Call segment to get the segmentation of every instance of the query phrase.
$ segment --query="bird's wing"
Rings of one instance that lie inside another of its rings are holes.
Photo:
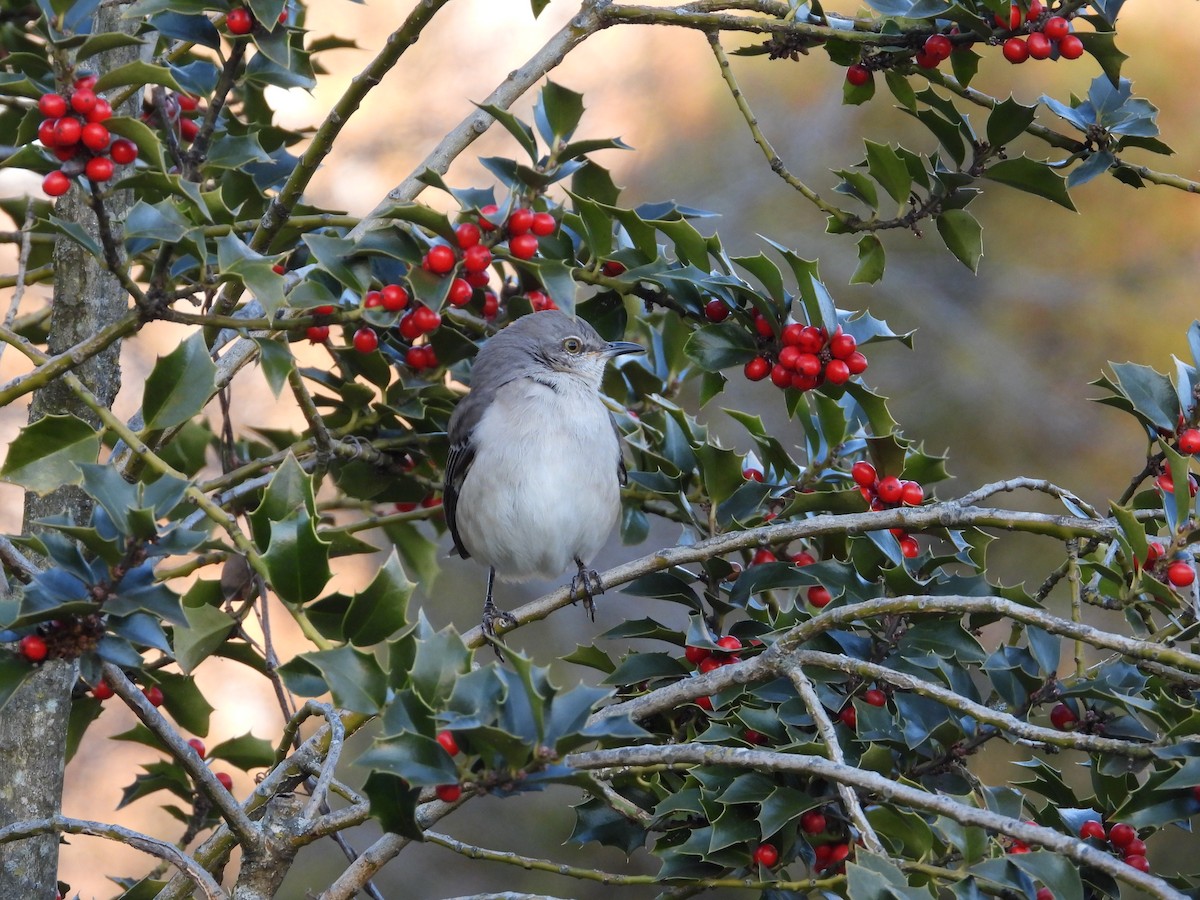
[[[463,559],[470,555],[461,541],[456,517],[459,492],[475,457],[475,447],[471,439],[475,429],[487,406],[490,398],[484,396],[484,392],[474,391],[460,401],[451,417],[448,427],[448,435],[450,447],[444,474],[443,503],[444,514],[452,537],[455,549]]]
[[[614,415],[610,412],[610,422],[617,438],[618,446],[618,482],[623,487],[628,484],[628,475],[623,453],[623,438]]]

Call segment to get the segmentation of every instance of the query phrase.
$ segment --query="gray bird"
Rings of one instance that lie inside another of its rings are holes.
[[[470,393],[456,406],[448,426],[450,450],[445,472],[444,509],[456,552],[490,566],[482,622],[485,635],[494,636],[496,621],[515,626],[514,616],[497,608],[492,600],[495,576],[507,581],[558,578],[573,562],[579,573],[572,579],[572,590],[584,587],[586,609],[594,616],[592,594],[603,591],[597,574],[587,568],[617,522],[625,473],[615,421],[599,395],[604,366],[609,359],[645,349],[632,342],[606,342],[586,321],[552,310],[525,315],[486,341],[474,361]]]

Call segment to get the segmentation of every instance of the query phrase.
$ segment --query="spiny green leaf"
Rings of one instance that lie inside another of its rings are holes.
[[[0,472],[0,478],[42,495],[64,485],[82,483],[82,474],[76,463],[95,463],[99,452],[100,434],[90,424],[69,414],[46,416],[23,428],[11,444]]]
[[[169,428],[187,422],[200,412],[214,393],[215,387],[216,369],[202,334],[196,332],[165,357],[160,357],[146,381],[142,410],[146,428],[154,430]]]

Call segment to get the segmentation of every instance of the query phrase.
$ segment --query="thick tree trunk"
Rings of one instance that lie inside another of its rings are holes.
[[[0,756],[5,768],[0,781],[0,823],[47,817],[60,812],[71,691],[78,675],[75,661],[51,660],[42,665],[9,701],[0,720]],[[50,353],[61,352],[110,324],[127,310],[128,298],[118,281],[76,244],[60,236],[54,251],[55,281],[49,343]],[[59,838],[53,834],[0,846],[0,898],[54,898]],[[90,516],[91,503],[81,489],[66,486],[41,497],[26,495],[24,529],[36,532],[36,520],[63,513],[83,522]],[[75,372],[103,403],[110,406],[120,386],[119,343],[76,368]],[[49,414],[70,413],[98,425],[98,419],[60,382],[52,382],[34,395],[29,414],[30,422]],[[76,186],[58,202],[56,213],[63,220],[79,222],[89,234],[98,239],[95,220],[81,187]],[[133,31],[137,21],[121,19],[119,6],[100,12],[95,31]],[[128,192],[119,192],[107,203],[115,228],[132,203]],[[138,58],[136,46],[100,56],[105,70]]]

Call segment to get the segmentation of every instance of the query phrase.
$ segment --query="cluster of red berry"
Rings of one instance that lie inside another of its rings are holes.
[[[857,348],[857,342],[852,335],[843,332],[839,325],[831,336],[825,328],[793,322],[785,326],[780,334],[778,351],[756,356],[745,365],[744,372],[746,378],[752,381],[761,381],[769,376],[773,384],[782,389],[811,390],[825,383],[840,385],[866,370],[868,364],[866,358]],[[757,332],[762,339],[775,337],[771,322],[756,311],[754,323]]]
[[[1028,10],[1023,12],[1017,4],[1012,4],[1008,16],[995,15],[997,27],[1011,33],[1026,26],[1028,36],[1012,35],[1002,42],[1002,54],[1011,63],[1018,64],[1030,59],[1062,58],[1072,60],[1081,57],[1085,49],[1082,40],[1072,32],[1072,26],[1067,18],[1059,15],[1047,16],[1047,10],[1041,0],[1032,0]],[[948,58],[955,49],[968,47],[975,41],[972,36],[963,36],[956,45],[954,38],[960,35],[955,25],[948,34],[936,33],[928,36],[912,60],[919,68],[934,69]],[[879,55],[850,65],[846,73],[846,80],[851,86],[860,87],[871,81],[872,69],[893,65],[895,57]]]
[[[511,212],[504,224],[504,230],[508,238],[508,249],[512,256],[518,259],[527,260],[535,256],[538,250],[538,238],[552,235],[558,229],[558,222],[552,214],[547,212],[535,212],[529,208],[519,207]],[[498,207],[493,204],[482,208],[478,226],[486,231],[493,231],[497,227],[493,219],[499,212]]]
[[[1146,559],[1139,561],[1135,559],[1135,566],[1140,566],[1157,577],[1164,577],[1172,586],[1181,588],[1191,585],[1195,579],[1195,570],[1193,564],[1186,558],[1182,556],[1163,563],[1166,551],[1162,544],[1152,541],[1147,546]]]
[[[836,838],[832,841],[819,844],[813,847],[814,854],[813,871],[818,873],[826,871],[837,872],[851,853],[851,847],[848,842]],[[827,817],[820,810],[810,810],[801,815],[800,828],[806,834],[811,836],[827,834],[828,829]],[[780,855],[776,845],[769,843],[762,843],[755,848],[751,855],[752,863],[767,869],[773,868],[778,864]]]
[[[1019,64],[1031,58],[1037,60],[1052,58],[1056,54],[1065,59],[1072,60],[1081,57],[1085,49],[1081,39],[1071,31],[1071,25],[1067,18],[1056,15],[1047,17],[1044,5],[1038,0],[1032,0],[1027,12],[1023,13],[1016,4],[1011,5],[1008,17],[996,16],[996,23],[1001,28],[1014,31],[1021,27],[1023,19],[1030,30],[1027,38],[1015,35],[1005,40],[1002,46],[1002,53],[1010,63]]]
[[[160,116],[153,94],[144,99],[141,120],[151,125],[160,124],[164,118],[174,132],[178,140],[184,143],[191,143],[199,133],[200,126],[197,120],[203,117],[205,110],[200,104],[199,99],[191,95],[167,91],[163,95],[163,104]]]
[[[76,80],[68,96],[50,92],[39,97],[38,108],[44,119],[38,129],[38,139],[62,164],[59,169],[48,174],[43,181],[43,191],[50,196],[61,196],[69,190],[72,177],[83,174],[93,182],[103,182],[112,178],[116,164],[128,164],[137,158],[138,150],[134,143],[124,138],[113,139],[105,122],[113,116],[110,102],[95,93],[96,75],[87,75]]]
[[[462,793],[461,786],[457,783],[440,785],[435,788],[436,797],[444,802],[452,803],[458,800]],[[452,732],[444,730],[437,733],[436,740],[446,753],[452,757],[457,756],[460,752],[460,748]]]
[[[1082,825],[1080,831],[1080,839],[1097,842],[1110,848],[1123,859],[1126,864],[1146,874],[1151,870],[1146,854],[1146,844],[1139,838],[1135,827],[1125,823],[1115,823],[1106,830],[1102,822],[1097,820],[1089,820]]]
[[[923,488],[917,481],[903,481],[895,476],[885,476],[880,478],[874,466],[865,460],[854,463],[851,469],[851,476],[865,500],[869,503],[872,510],[880,510],[905,506],[919,506],[924,500]],[[902,554],[907,558],[914,558],[919,555],[920,550],[916,539],[902,529],[892,529],[892,533],[899,541]]]
[[[734,664],[741,661],[738,651],[744,649],[740,639],[732,635],[726,635],[714,641],[719,650],[696,646],[686,646],[684,655],[686,660],[697,668],[698,674],[705,674],[723,666]],[[702,709],[710,712],[713,708],[711,697],[703,696],[696,699],[696,704]]]

